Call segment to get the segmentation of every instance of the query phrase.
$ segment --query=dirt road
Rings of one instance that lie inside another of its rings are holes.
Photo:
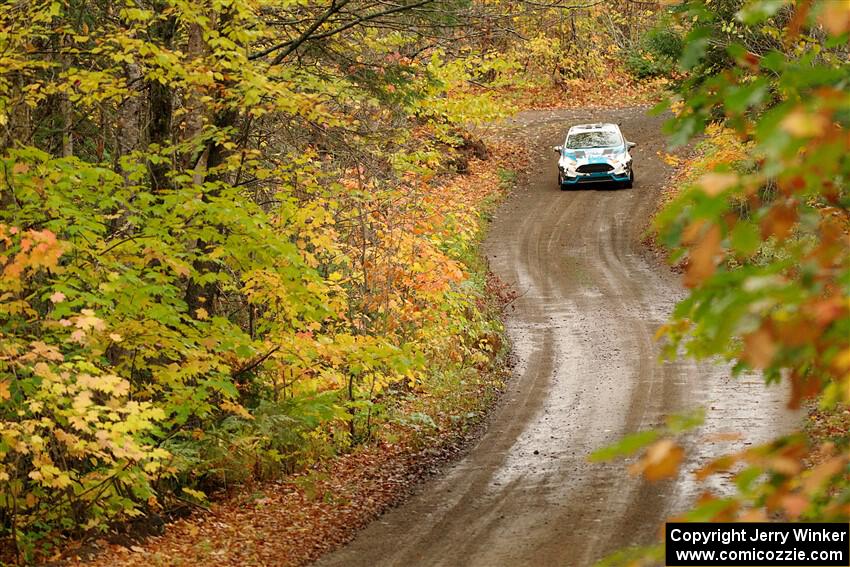
[[[453,567],[587,566],[623,546],[651,543],[663,518],[685,507],[697,492],[689,473],[700,459],[731,447],[709,439],[720,431],[745,431],[748,443],[766,439],[794,419],[783,410],[784,391],[766,391],[757,379],[729,380],[726,368],[689,362],[659,363],[654,334],[683,292],[675,276],[646,256],[638,242],[669,170],[656,153],[664,148],[660,118],[646,116],[641,108],[612,111],[529,111],[500,127],[503,133],[526,140],[534,157],[526,184],[501,207],[484,247],[493,271],[521,293],[506,321],[517,361],[516,374],[485,435],[466,456],[438,478],[428,482],[407,503],[376,520],[349,545],[318,563],[322,567],[442,566]],[[561,142],[569,124],[594,121],[617,121],[628,139],[639,143],[633,151],[637,181],[631,190],[591,189],[562,192],[557,187],[553,146]],[[711,409],[706,424],[689,440],[689,460],[677,480],[653,485],[628,476],[623,463],[589,464],[586,455],[630,432],[662,423],[664,416],[699,405]]]

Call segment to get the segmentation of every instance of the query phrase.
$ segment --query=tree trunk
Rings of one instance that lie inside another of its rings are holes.
[[[148,89],[149,117],[147,129],[147,139],[149,143],[164,146],[170,144],[173,109],[171,88],[158,80],[148,81]],[[154,193],[168,189],[171,185],[167,175],[169,171],[173,169],[170,163],[149,163],[149,173],[151,185]],[[172,16],[151,26],[151,35],[156,38],[166,47],[171,47],[177,25],[176,18]]]
[[[73,156],[73,110],[68,91],[60,93],[60,111],[62,123],[61,155],[66,158]],[[68,55],[64,54],[60,55],[61,64],[63,71],[67,71],[70,67]],[[69,39],[67,35],[60,43],[63,53]]]
[[[225,181],[219,172],[209,173],[223,163],[229,151],[218,141],[208,141],[199,157],[195,175],[196,183],[202,178],[204,182]],[[202,285],[197,283],[194,279],[190,279],[185,296],[185,301],[191,314],[196,315],[199,308],[203,307],[211,316],[217,312],[217,299],[220,292],[216,283],[210,283]],[[217,131],[235,126],[239,116],[237,110],[230,108],[226,108],[214,115],[212,122]],[[192,263],[196,274],[205,274],[218,272],[220,268],[216,262],[208,260],[199,259]],[[205,254],[212,251],[211,243],[199,240],[197,244],[198,249]],[[230,17],[229,13],[225,11],[221,16],[218,23],[219,29],[223,29],[229,21]],[[209,193],[204,192],[203,200],[216,195],[215,191]],[[200,30],[194,30],[199,36],[194,40],[190,37],[190,42],[200,41]],[[231,85],[225,84],[225,89]],[[225,231],[224,226],[219,229]]]

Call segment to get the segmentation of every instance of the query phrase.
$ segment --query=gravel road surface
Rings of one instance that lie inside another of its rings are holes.
[[[522,567],[588,566],[623,546],[652,543],[664,518],[686,508],[700,489],[691,479],[694,467],[710,455],[769,438],[796,419],[784,409],[785,390],[765,388],[758,378],[729,379],[726,367],[709,364],[659,362],[654,334],[684,292],[677,276],[648,256],[639,241],[670,171],[657,153],[665,149],[660,118],[648,116],[643,108],[616,110],[555,110],[526,112],[494,128],[498,134],[526,141],[533,157],[527,178],[499,210],[484,247],[493,271],[520,293],[505,320],[517,363],[514,377],[486,432],[464,457],[439,476],[425,483],[405,504],[383,515],[360,533],[352,543],[317,563],[322,567]],[[626,138],[639,143],[633,152],[637,180],[633,189],[591,188],[560,192],[556,179],[556,156],[552,151],[571,124],[596,121],[619,122]],[[651,484],[628,475],[623,462],[588,464],[587,455],[628,433],[660,424],[666,415],[702,405],[709,410],[707,421],[687,442],[688,458],[677,480]],[[734,443],[718,441],[716,433],[744,431],[746,438]]]

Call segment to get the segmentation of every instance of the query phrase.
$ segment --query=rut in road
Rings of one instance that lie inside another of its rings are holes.
[[[320,567],[438,566],[443,567],[588,566],[623,546],[653,543],[660,523],[671,514],[684,509],[697,493],[687,471],[703,458],[733,448],[705,441],[721,431],[745,431],[746,443],[766,440],[796,419],[784,410],[784,393],[766,389],[758,378],[731,380],[725,367],[690,362],[660,363],[653,336],[683,292],[677,277],[644,255],[639,241],[669,171],[657,154],[664,149],[661,119],[636,109],[588,111],[559,110],[527,112],[499,127],[503,134],[526,141],[535,157],[525,184],[501,206],[484,247],[493,271],[521,294],[505,321],[517,362],[514,377],[486,432],[468,454],[439,477],[424,484],[405,504],[383,515],[360,533],[351,544],[317,562]],[[627,138],[639,144],[633,151],[637,182],[632,190],[590,189],[562,192],[558,190],[553,150],[571,124],[597,121],[618,122]],[[629,476],[623,463],[589,464],[587,454],[637,430],[661,424],[665,416],[700,405],[711,409],[705,425],[689,440],[689,459],[677,480],[651,484]]]

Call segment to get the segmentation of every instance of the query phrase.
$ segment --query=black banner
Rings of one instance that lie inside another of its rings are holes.
[[[666,548],[666,566],[674,567],[728,566],[741,567],[811,566],[816,567],[850,566],[850,524],[841,523],[667,523],[665,536]]]

